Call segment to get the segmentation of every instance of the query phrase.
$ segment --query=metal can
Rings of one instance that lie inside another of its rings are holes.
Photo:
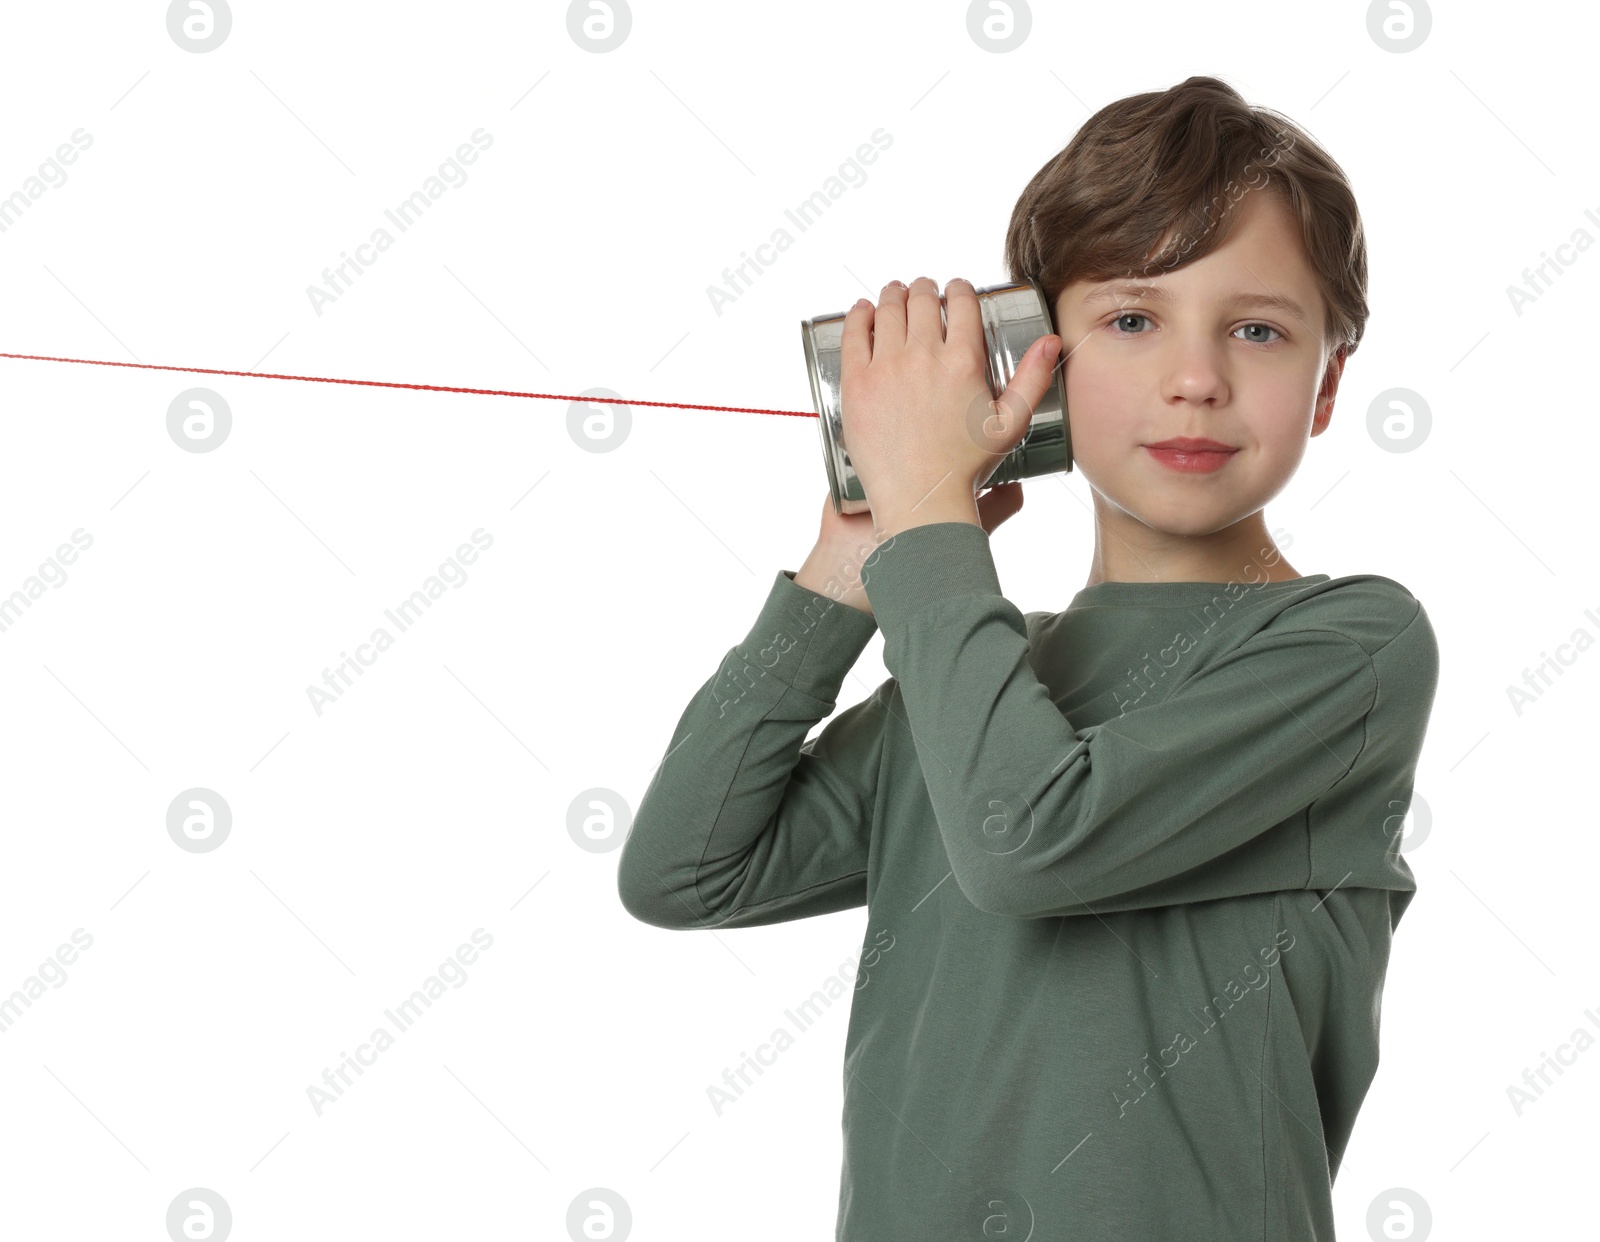
[[[835,513],[852,514],[870,510],[863,488],[851,464],[842,436],[841,349],[845,312],[804,319],[801,326],[810,387],[819,422],[826,469]],[[1048,301],[1038,283],[1031,279],[1021,283],[1007,283],[976,289],[987,350],[989,387],[996,399],[1008,385],[1022,356],[1037,339],[1054,331]],[[1000,460],[986,483],[990,486],[1072,469],[1070,430],[1067,417],[1062,361],[1058,360],[1051,384],[1034,411],[1025,438]],[[944,295],[940,294],[941,324],[946,323]]]

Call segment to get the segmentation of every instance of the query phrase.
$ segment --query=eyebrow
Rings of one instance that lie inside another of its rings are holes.
[[[1118,284],[1101,287],[1091,291],[1083,300],[1083,305],[1126,299],[1137,300],[1142,298],[1155,301],[1170,302],[1173,296],[1162,287],[1146,284]],[[1306,314],[1299,304],[1288,298],[1276,294],[1236,292],[1224,300],[1225,304],[1242,309],[1274,309],[1283,311],[1305,321]]]

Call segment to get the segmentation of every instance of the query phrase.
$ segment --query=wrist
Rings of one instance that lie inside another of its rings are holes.
[[[819,544],[808,556],[792,579],[797,585],[833,601],[871,614],[871,609],[861,582],[861,560],[847,550],[829,548]],[[869,547],[862,557],[870,553]]]
[[[962,499],[945,498],[938,501],[930,500],[914,505],[888,505],[881,514],[875,511],[875,536],[885,542],[905,531],[919,526],[950,522],[964,522],[981,528],[982,524],[975,495]]]

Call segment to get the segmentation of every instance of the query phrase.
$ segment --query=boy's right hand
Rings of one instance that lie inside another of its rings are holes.
[[[856,514],[839,514],[834,511],[831,496],[824,495],[818,541],[792,580],[797,584],[835,601],[873,614],[861,581],[861,567],[878,546],[873,515],[869,511]],[[990,487],[977,497],[981,525],[988,534],[1021,509],[1023,502],[1021,482],[1014,482]]]

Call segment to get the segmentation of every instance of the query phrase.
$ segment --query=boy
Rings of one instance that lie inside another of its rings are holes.
[[[951,280],[943,333],[934,282],[894,283],[847,314],[842,358],[846,441],[873,513],[838,516],[825,501],[819,541],[798,572],[779,571],[750,634],[686,708],[621,854],[618,893],[631,915],[662,928],[749,927],[866,905],[877,964],[854,996],[847,1038],[839,1239],[1333,1239],[1331,1184],[1378,1061],[1380,999],[1393,931],[1416,889],[1397,844],[1438,679],[1436,638],[1421,604],[1398,582],[1376,575],[1299,574],[1261,516],[1329,421],[1340,375],[1365,326],[1365,245],[1355,202],[1339,168],[1306,134],[1209,77],[1106,106],[1026,186],[1005,240],[1011,279],[1036,278],[1050,299],[1060,336],[1075,463],[1093,493],[1096,541],[1087,581],[1064,612],[1021,612],[1001,593],[988,536],[1021,502],[1017,484],[978,492],[1048,386],[1053,336],[1036,343],[991,409],[972,286]],[[877,627],[891,679],[804,743]]]

